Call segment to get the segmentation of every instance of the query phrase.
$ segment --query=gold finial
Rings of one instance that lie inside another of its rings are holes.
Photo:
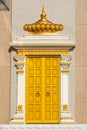
[[[62,24],[55,24],[48,20],[46,17],[47,16],[45,12],[44,6],[42,6],[42,11],[41,16],[40,14],[41,19],[34,23],[30,24],[25,24],[24,26],[24,30],[27,31],[32,34],[39,35],[37,34],[44,35],[52,35],[50,34],[55,35],[55,33],[59,32],[57,31],[62,31],[64,27]]]
[[[43,4],[42,9],[42,14],[45,14],[45,9]]]
[[[46,18],[47,15],[46,15],[44,6],[42,6],[42,8],[41,19]]]
[[[42,9],[42,13],[45,13],[45,9],[43,4]]]

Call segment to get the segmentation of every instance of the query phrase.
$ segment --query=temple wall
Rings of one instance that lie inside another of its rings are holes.
[[[28,33],[23,30],[23,27],[25,23],[32,23],[40,19],[40,14],[42,9],[43,3],[41,0],[32,0],[32,2],[29,2],[29,0],[13,0],[12,9],[12,39],[15,40],[19,39],[25,35],[28,35]],[[51,21],[55,23],[59,23],[60,25],[60,23],[64,25],[64,31],[58,33],[60,34],[57,35],[68,35],[70,39],[70,40],[75,41],[75,0],[54,0],[56,1],[52,0],[44,0],[45,9],[47,14],[47,18]]]
[[[9,122],[10,110],[10,58],[9,47],[9,43],[11,40],[11,11],[0,11],[0,123],[7,123]]]
[[[87,25],[87,1],[83,0],[76,0],[75,2],[76,13],[74,13],[74,5],[73,0],[68,0],[61,2],[61,0],[58,0],[59,4],[55,2],[57,2],[57,0],[49,2],[51,0],[45,1],[46,7],[46,11],[48,15],[48,19],[52,20],[55,23],[60,23],[64,24],[65,28],[64,32],[58,34],[67,35],[69,35],[71,40],[75,40],[76,39],[75,60],[75,71],[75,109],[76,123],[87,123],[87,75],[87,29],[86,31]],[[11,92],[10,83],[10,58],[9,47],[9,43],[11,40],[11,11],[0,11],[0,19],[1,17],[0,24],[0,123],[7,123],[9,122],[10,114],[10,90]],[[42,5],[40,0],[38,0],[39,4],[36,3],[37,1],[27,4],[27,0],[21,0],[23,4],[21,5],[19,0],[12,1],[14,6],[13,9],[13,14],[14,12],[12,23],[13,21],[13,33],[12,31],[13,36],[13,40],[17,40],[15,39],[24,35],[28,34],[22,30],[23,26],[25,23],[31,23],[35,21],[39,18],[39,14],[41,10]],[[74,24],[74,18],[76,16],[75,26]],[[54,7],[56,11],[52,11]],[[70,108],[73,112],[72,108]],[[25,4],[26,8],[24,6]],[[31,8],[34,7],[34,9]],[[51,3],[49,4],[46,3]],[[57,18],[56,16],[57,13]]]
[[[76,0],[76,34],[75,32],[76,36],[76,62],[75,66],[76,70],[75,69],[76,84],[75,88],[76,98],[75,97],[76,101],[75,105],[76,113],[76,122],[79,123],[86,123],[87,125],[87,28],[86,30],[87,26],[87,1],[83,0]]]

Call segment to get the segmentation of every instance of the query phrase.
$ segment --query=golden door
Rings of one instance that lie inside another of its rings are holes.
[[[60,113],[60,78],[60,58],[58,57],[47,57],[43,56],[45,57],[27,57],[26,64],[26,116],[26,123],[59,123]]]

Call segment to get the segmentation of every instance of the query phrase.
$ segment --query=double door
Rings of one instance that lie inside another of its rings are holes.
[[[40,57],[27,57],[26,62],[26,110],[26,123],[59,123],[60,113],[60,58],[58,57],[49,57],[44,56]]]

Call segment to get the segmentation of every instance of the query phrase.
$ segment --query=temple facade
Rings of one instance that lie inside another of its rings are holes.
[[[40,16],[42,18],[36,22],[32,24],[25,24],[24,26],[24,30],[28,32],[30,36],[25,36],[19,40],[11,42],[10,45],[12,49],[11,50],[12,55],[11,58],[12,65],[11,66],[11,119],[10,123],[14,124],[19,123],[35,123],[39,124],[40,123],[62,124],[71,123],[69,124],[75,123],[74,118],[76,118],[72,114],[69,107],[71,105],[69,99],[69,95],[71,95],[72,94],[68,91],[73,88],[72,87],[70,88],[69,82],[70,78],[69,73],[73,69],[69,70],[72,58],[71,52],[72,52],[75,47],[75,43],[69,40],[69,37],[62,36],[58,36],[58,32],[63,30],[64,26],[61,24],[55,24],[47,19],[47,15],[45,11],[44,7],[42,7],[42,12]],[[15,104],[14,102],[14,96],[16,100]],[[13,49],[16,50],[13,54]],[[14,86],[14,81],[16,84],[16,86]],[[74,99],[73,98],[71,103],[72,103]],[[12,110],[16,109],[15,112]]]
[[[57,0],[50,2],[44,1],[44,6],[42,6],[42,2],[38,0],[37,2],[35,1],[30,2],[29,0],[21,0],[22,4],[16,0],[11,2],[10,3],[10,11],[0,11],[0,17],[2,17],[2,21],[0,21],[0,35],[1,33],[0,48],[1,57],[0,64],[1,68],[0,89],[0,123],[21,124],[65,124],[86,123],[86,102],[86,74],[86,51],[83,51],[83,47],[82,44],[86,47],[85,33],[79,33],[86,27],[85,20],[80,19],[79,15],[81,14],[78,10],[84,11],[83,6],[78,5],[86,2],[71,1],[68,0],[61,2],[61,0],[57,1]],[[38,18],[40,13],[40,19]],[[76,16],[76,22],[74,21]],[[76,12],[74,11],[76,7]],[[59,5],[61,4],[61,8]]]

